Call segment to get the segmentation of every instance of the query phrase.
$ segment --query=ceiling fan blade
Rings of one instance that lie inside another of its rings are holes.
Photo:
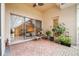
[[[43,3],[38,3],[39,6],[43,6],[45,4]]]
[[[61,5],[64,5],[66,3],[61,3]]]
[[[36,3],[34,3],[33,6],[34,8],[36,5]]]

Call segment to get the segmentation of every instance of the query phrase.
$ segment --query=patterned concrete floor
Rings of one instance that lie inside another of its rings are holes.
[[[69,47],[58,44],[51,41],[45,40],[38,40],[34,41],[31,41],[18,44],[12,45],[10,46],[10,50],[6,53],[4,54],[6,55],[9,54],[7,55],[16,56],[79,56],[79,49],[73,48],[74,47]],[[10,51],[10,52],[9,53],[9,51]]]

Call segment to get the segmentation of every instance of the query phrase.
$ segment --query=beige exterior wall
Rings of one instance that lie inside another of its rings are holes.
[[[71,36],[73,37],[71,38],[75,40],[76,38],[76,31],[75,33],[76,29],[75,30],[76,26],[75,22],[76,22],[75,16],[76,10],[75,9],[75,5],[73,5],[73,6],[62,9],[61,10],[55,7],[43,13],[40,12],[33,8],[29,7],[24,4],[14,4],[8,5],[7,3],[6,8],[6,23],[8,23],[6,26],[7,27],[9,27],[9,23],[8,22],[9,22],[10,18],[10,13],[14,13],[20,15],[26,16],[34,19],[41,20],[42,20],[42,26],[44,34],[47,30],[52,30],[53,26],[53,19],[58,16],[59,16],[59,23],[65,23],[66,27],[69,29],[70,35]],[[9,28],[7,28],[6,31],[9,31]],[[6,35],[8,35],[8,34],[7,32]],[[8,37],[10,36],[6,36]],[[9,21],[7,21],[7,20],[8,20]]]
[[[74,44],[75,46],[76,42],[76,7],[77,6],[73,5],[72,6],[62,9],[61,10],[57,8],[53,8],[45,12],[43,16],[43,29],[44,33],[48,30],[52,30],[53,26],[53,19],[58,16],[59,16],[59,21],[60,25],[62,23],[64,23],[66,28],[68,28],[69,33],[72,38],[72,44]],[[52,33],[52,35],[53,35],[53,34]]]
[[[43,31],[44,33],[49,30],[51,30],[52,32],[53,24],[53,19],[58,16],[60,16],[60,9],[59,9],[55,7],[56,8],[53,8],[47,11],[43,14]],[[52,35],[53,35],[53,34],[52,33]]]
[[[73,5],[67,8],[61,9],[61,14],[60,12],[61,16],[60,19],[60,23],[64,23],[66,27],[67,29],[68,27],[68,30],[70,34],[70,35],[72,38],[72,44],[76,44],[76,38],[77,40],[76,35],[77,37],[76,28],[76,5]]]

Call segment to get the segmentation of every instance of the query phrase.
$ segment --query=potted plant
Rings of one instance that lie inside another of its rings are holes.
[[[71,44],[71,40],[70,36],[66,36],[63,34],[61,34],[58,38],[59,42],[63,45],[69,46],[70,48]]]
[[[50,39],[51,33],[51,31],[47,31],[46,34],[48,38],[49,39]]]
[[[63,23],[61,24],[60,24],[52,29],[52,31],[53,31],[55,36],[57,37],[64,33],[65,32],[65,28],[64,25],[66,24]]]

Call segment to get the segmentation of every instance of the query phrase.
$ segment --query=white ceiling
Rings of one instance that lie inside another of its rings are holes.
[[[35,3],[27,3],[26,5],[30,6],[42,12],[47,11],[49,9],[54,8],[58,8],[63,9],[69,7],[73,5],[73,3],[63,3],[63,5],[60,3],[44,3],[44,5],[43,6],[39,6],[33,7],[33,4]]]
[[[57,7],[58,6],[54,3],[44,3],[44,5],[43,6],[39,6],[33,7],[33,3],[27,3],[26,5],[30,6],[42,12],[43,12],[49,9]]]
[[[75,4],[73,3],[64,3],[62,6],[60,3],[60,8],[63,9],[71,6]]]
[[[42,12],[46,11],[53,8],[53,9],[56,8],[63,9],[69,7],[73,5],[73,3],[63,3],[63,5],[60,3],[44,3],[44,5],[43,6],[39,6],[33,7],[33,4],[35,3],[27,3],[23,4],[19,4],[17,5],[21,5],[25,6],[23,5],[28,6],[34,8],[39,11]]]

